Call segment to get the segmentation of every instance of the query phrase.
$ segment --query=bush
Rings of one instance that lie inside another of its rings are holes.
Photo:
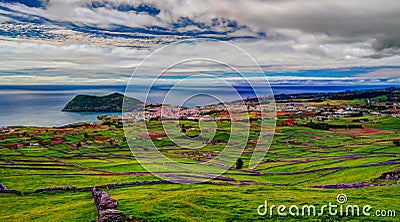
[[[236,162],[236,169],[242,169],[243,165],[243,161],[240,157]]]

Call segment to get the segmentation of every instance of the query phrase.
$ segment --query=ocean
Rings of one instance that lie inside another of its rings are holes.
[[[18,86],[0,85],[0,126],[60,126],[72,123],[87,121],[97,121],[97,116],[103,113],[71,113],[61,112],[61,110],[76,94],[99,95],[106,95],[115,92],[125,93],[125,85],[38,85]],[[287,94],[313,92],[338,92],[348,90],[358,90],[373,89],[393,87],[388,85],[349,85],[341,86],[337,85],[325,86],[311,85],[313,86],[289,85],[271,85],[274,94]],[[251,96],[252,90],[245,87],[235,87],[242,97]],[[154,97],[154,103],[159,102]],[[139,88],[136,93],[141,93]],[[158,94],[163,94],[162,89]],[[201,104],[188,104],[191,105],[203,105]],[[112,113],[113,116],[119,113]],[[215,91],[222,92],[219,89]],[[209,90],[208,93],[213,94]]]

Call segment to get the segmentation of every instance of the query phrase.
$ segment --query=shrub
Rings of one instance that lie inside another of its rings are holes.
[[[236,169],[242,169],[243,165],[243,161],[240,157],[236,162]]]

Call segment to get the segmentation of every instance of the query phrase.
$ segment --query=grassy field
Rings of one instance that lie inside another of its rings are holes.
[[[383,218],[375,216],[368,217],[344,216],[331,216],[327,213],[320,217],[298,216],[278,217],[276,211],[271,218],[268,214],[264,216],[259,216],[256,208],[267,200],[271,204],[288,206],[295,204],[301,206],[305,204],[313,204],[318,208],[329,202],[336,203],[336,196],[340,193],[346,193],[349,203],[363,206],[367,204],[372,206],[371,213],[378,209],[398,209],[399,186],[383,187],[366,187],[358,189],[340,189],[336,190],[314,189],[307,189],[299,187],[279,187],[260,185],[241,186],[200,184],[195,185],[169,184],[167,185],[146,185],[109,189],[110,194],[119,201],[119,209],[124,211],[129,215],[134,215],[138,219],[149,221],[196,221],[200,219],[210,221],[244,221],[270,219],[279,220],[337,220],[350,220],[357,221],[361,219],[370,221],[399,220],[395,217]],[[48,193],[34,193],[18,196],[0,195],[0,199],[3,204],[1,209],[2,215],[1,220],[19,221],[95,221],[97,214],[90,192],[50,192]]]
[[[134,158],[124,138],[123,130],[113,125],[84,125],[59,128],[13,127],[13,131],[0,134],[0,182],[9,189],[21,191],[22,195],[0,194],[0,221],[96,221],[97,213],[90,192],[73,190],[45,191],[39,189],[72,186],[78,189],[113,184],[121,184],[116,188],[111,186],[108,190],[112,197],[119,201],[119,209],[141,221],[198,221],[241,221],[270,219],[277,220],[310,220],[323,221],[349,220],[360,221],[400,220],[400,216],[390,217],[379,217],[374,214],[376,210],[399,210],[400,188],[398,180],[378,178],[385,172],[400,172],[400,151],[392,141],[400,138],[399,134],[400,118],[388,117],[379,117],[376,122],[366,121],[363,129],[342,129],[320,130],[300,125],[288,126],[278,126],[270,149],[263,162],[254,169],[248,169],[248,162],[254,145],[251,141],[257,139],[257,130],[251,131],[248,144],[242,158],[245,166],[241,169],[229,169],[221,178],[217,178],[206,184],[145,184],[159,179],[146,171]],[[327,213],[321,216],[279,216],[275,211],[273,215],[259,216],[256,209],[266,200],[272,204],[289,206],[293,204],[299,205],[312,204],[319,207],[329,202],[336,203],[337,194],[347,194],[348,204],[371,205],[373,216],[331,216]],[[207,160],[205,153],[215,154],[223,148],[229,137],[227,131],[228,123],[223,121],[218,122],[218,130],[213,142],[196,152],[174,147],[161,131],[160,121],[149,121],[148,126],[155,136],[154,142],[168,157],[181,162],[191,163]],[[187,129],[187,136],[198,136],[197,123],[186,120],[181,122]],[[331,120],[333,124],[357,122],[357,117]],[[257,129],[257,122],[253,122],[253,128]],[[306,121],[298,118],[298,124]],[[373,115],[362,118],[374,119]],[[286,121],[283,116],[278,122]],[[138,182],[124,185],[120,183]]]

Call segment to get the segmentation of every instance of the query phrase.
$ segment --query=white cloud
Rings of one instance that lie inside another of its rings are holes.
[[[5,16],[0,17],[0,31],[22,33],[18,36],[0,35],[0,70],[2,78],[10,78],[9,73],[17,73],[41,75],[40,81],[57,81],[57,75],[66,76],[67,82],[88,79],[101,81],[107,77],[120,80],[126,78],[140,62],[144,58],[153,50],[165,44],[187,37],[173,34],[169,35],[153,34],[143,32],[115,31],[112,27],[117,26],[137,28],[149,26],[158,26],[180,32],[207,30],[193,25],[175,28],[171,26],[182,17],[186,17],[197,23],[203,23],[211,27],[214,18],[234,21],[247,27],[225,35],[226,37],[257,36],[257,32],[265,32],[267,37],[251,39],[237,39],[230,42],[245,50],[263,67],[268,71],[282,71],[306,69],[341,68],[360,66],[398,66],[400,62],[400,32],[400,2],[396,0],[386,0],[384,4],[376,0],[321,1],[317,0],[285,0],[279,1],[241,0],[208,0],[196,1],[172,0],[158,1],[150,0],[136,1],[114,0],[112,4],[126,4],[137,6],[143,3],[150,4],[160,9],[160,13],[156,16],[132,11],[121,11],[108,7],[87,7],[93,2],[89,0],[51,0],[45,8],[34,8],[21,4],[0,3],[3,6],[15,11],[0,10]],[[158,66],[165,66],[176,57],[199,57],[199,51],[178,47],[176,52],[158,57],[149,66],[154,67],[145,75],[154,75]],[[178,74],[188,72],[215,71],[215,67],[182,66],[174,71]],[[227,58],[239,67],[244,67],[241,57],[235,54],[209,51],[210,56],[218,55]],[[48,19],[43,24],[4,17],[8,14],[23,16],[26,20],[30,15]],[[103,35],[90,33],[90,26],[88,32],[70,28],[72,24],[81,27],[86,25],[103,29]],[[40,35],[22,35],[31,30],[40,30]],[[228,30],[227,24],[212,28],[218,31]],[[118,36],[106,35],[106,34],[133,34],[128,37],[122,35]],[[134,47],[148,47],[148,49],[139,49]],[[213,33],[207,36],[218,36]],[[98,1],[109,4],[105,0]],[[299,79],[291,79],[298,81],[304,81]]]

